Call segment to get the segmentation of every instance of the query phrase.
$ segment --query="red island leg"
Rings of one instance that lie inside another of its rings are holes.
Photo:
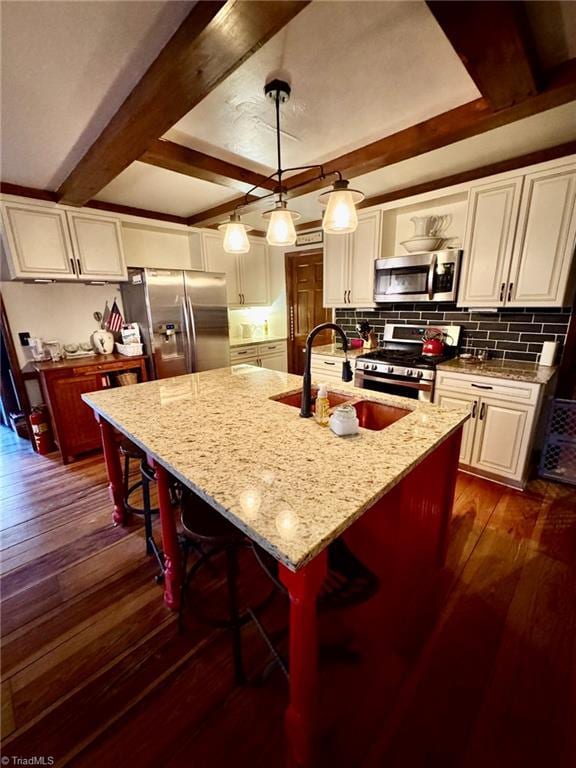
[[[290,698],[285,717],[288,766],[302,768],[312,765],[314,726],[314,717],[317,699],[318,651],[316,599],[327,572],[327,554],[325,550],[308,564],[295,573],[280,564],[280,577],[288,591],[290,599],[290,629],[289,652]]]
[[[114,525],[121,525],[127,522],[127,514],[124,503],[124,488],[120,457],[113,427],[100,415],[95,413],[96,419],[100,427],[102,444],[109,482],[109,490],[113,505],[113,509],[112,520]]]
[[[174,515],[174,509],[171,502],[170,493],[170,475],[160,464],[154,463],[158,489],[159,505],[165,571],[164,576],[164,601],[169,608],[175,611],[179,609],[180,603],[181,569],[181,558]]]

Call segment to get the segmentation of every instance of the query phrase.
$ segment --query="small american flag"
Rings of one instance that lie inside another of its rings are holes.
[[[113,305],[111,309],[108,317],[106,321],[106,327],[110,332],[115,333],[119,332],[121,329],[124,321],[121,313],[118,307],[116,300],[114,300]]]

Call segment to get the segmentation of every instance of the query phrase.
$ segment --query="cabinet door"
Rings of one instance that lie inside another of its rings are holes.
[[[360,214],[358,228],[350,237],[351,241],[350,250],[350,287],[349,303],[355,307],[374,307],[374,262],[380,256],[381,228],[381,211],[375,211],[365,214]]]
[[[323,267],[323,279],[324,307],[339,307],[348,306],[348,300],[350,265],[350,235],[325,235]]]
[[[472,455],[472,466],[512,479],[521,480],[525,470],[534,411],[533,407],[516,404],[511,404],[488,398],[482,397],[480,401]]]
[[[242,303],[249,306],[260,305],[269,305],[270,301],[269,282],[269,255],[266,243],[262,241],[250,240],[250,252],[240,255],[239,259],[240,275],[240,292],[243,299]]]
[[[476,420],[478,413],[478,399],[468,395],[456,394],[447,391],[437,390],[435,394],[434,401],[437,405],[447,409],[456,409],[469,408],[471,411],[471,418],[464,424],[463,429],[460,455],[459,459],[460,463],[470,465],[472,457],[472,450]]]
[[[76,280],[72,247],[65,212],[54,208],[14,203],[4,203],[2,207],[2,216],[5,233],[8,256],[11,260],[12,276],[16,278],[57,279]]]
[[[238,255],[226,253],[223,248],[223,237],[217,233],[202,233],[202,239],[204,251],[204,257],[207,271],[214,272],[225,273],[226,277],[227,297],[228,305],[233,306],[240,306],[242,302],[239,283],[238,264]]]
[[[59,447],[65,461],[71,456],[99,448],[101,443],[99,427],[94,416],[93,410],[81,400],[81,394],[102,389],[102,374],[90,374],[79,376],[70,376],[54,379],[49,386],[50,405],[53,416]]]
[[[523,178],[519,177],[493,184],[474,187],[470,191],[464,248],[463,280],[459,294],[458,304],[462,306],[495,306],[502,305],[506,295]]]
[[[121,225],[118,220],[81,213],[68,213],[68,218],[79,278],[89,280],[111,280],[118,281],[127,279],[127,273],[123,249]]]
[[[562,306],[573,298],[567,292],[576,235],[576,166],[567,167],[526,175],[520,211],[511,275],[510,305],[525,306]]]

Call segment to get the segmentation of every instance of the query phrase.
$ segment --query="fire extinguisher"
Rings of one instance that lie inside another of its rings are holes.
[[[55,448],[53,440],[48,411],[46,405],[42,405],[32,408],[30,415],[30,421],[32,428],[34,441],[39,454],[44,455],[54,450]]]

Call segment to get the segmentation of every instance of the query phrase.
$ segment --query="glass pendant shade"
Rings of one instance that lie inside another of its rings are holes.
[[[324,232],[332,234],[342,234],[354,232],[358,224],[358,218],[356,204],[364,198],[363,194],[355,190],[348,189],[348,181],[343,180],[335,182],[333,190],[322,194],[319,198],[326,206],[322,224]]]
[[[242,223],[237,215],[232,215],[229,222],[219,226],[218,229],[224,232],[223,248],[226,253],[247,253],[250,249],[250,243],[248,239],[247,232],[251,228],[246,226]]]
[[[269,222],[266,237],[267,243],[272,246],[286,246],[293,245],[296,240],[296,232],[294,224],[294,220],[300,218],[300,215],[287,209],[283,203],[276,208],[263,214],[263,217],[269,219]]]

